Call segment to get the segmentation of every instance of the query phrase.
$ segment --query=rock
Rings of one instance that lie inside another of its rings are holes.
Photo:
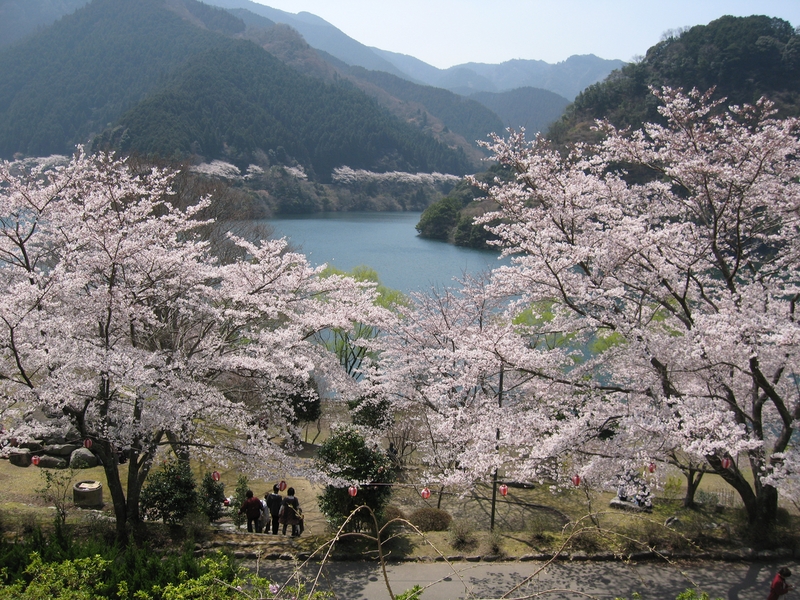
[[[40,456],[39,465],[37,465],[41,468],[49,468],[64,469],[68,467],[68,463],[67,459],[59,456],[48,455],[46,454]]]
[[[69,461],[70,467],[78,469],[89,468],[97,466],[99,462],[96,456],[89,450],[85,448],[78,448],[71,453]]]
[[[73,444],[53,444],[45,446],[44,451],[47,454],[58,456],[69,456],[76,450],[80,448],[80,446]]]
[[[30,450],[24,449],[15,449],[10,452],[8,459],[11,464],[20,467],[27,467],[31,465],[31,458],[33,454]]]
[[[29,440],[31,441],[23,442],[19,443],[19,447],[21,448],[30,450],[35,453],[43,451],[43,442],[39,440]]]

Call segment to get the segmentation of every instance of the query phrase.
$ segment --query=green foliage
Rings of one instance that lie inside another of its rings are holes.
[[[474,217],[496,207],[492,204],[474,202],[484,196],[483,192],[463,180],[446,196],[430,205],[422,214],[416,228],[421,237],[446,241],[469,247],[485,249],[490,247],[489,242],[497,238],[480,226],[473,224]],[[510,177],[509,170],[496,165],[485,172],[476,176],[477,180],[486,183],[493,181],[497,177],[504,180]]]
[[[205,514],[209,521],[215,521],[221,517],[224,509],[223,504],[226,497],[224,491],[224,483],[213,479],[212,473],[206,472],[201,481],[199,496],[198,500],[200,510]]]
[[[411,514],[409,519],[416,527],[422,531],[447,531],[452,521],[451,515],[446,511],[433,507],[423,507],[416,510]]]
[[[319,448],[315,466],[326,474],[348,482],[359,483],[357,495],[352,498],[348,492],[348,485],[336,486],[328,485],[318,498],[320,509],[333,527],[339,527],[358,506],[365,505],[371,508],[380,520],[384,508],[391,498],[391,486],[396,476],[394,464],[388,455],[380,449],[368,446],[362,434],[354,427],[346,426],[335,430],[331,435]],[[361,511],[350,521],[349,530],[359,530],[369,526],[373,522],[367,511]]]
[[[562,119],[551,127],[548,136],[559,144],[580,140],[587,141],[597,136],[589,130],[595,118],[607,118],[617,126],[639,127],[645,122],[664,122],[657,110],[658,103],[649,92],[649,86],[683,87],[686,91],[695,87],[702,91],[715,87],[715,97],[726,97],[729,104],[754,103],[762,94],[771,98],[784,116],[800,114],[797,92],[800,88],[800,37],[788,22],[765,16],[736,17],[724,16],[706,25],[699,25],[672,35],[650,48],[642,61],[628,64],[602,82],[589,87],[579,94]]]
[[[393,420],[391,408],[391,403],[387,398],[371,395],[348,401],[348,408],[350,409],[352,421],[354,425],[376,429],[384,430],[390,427]]]
[[[402,593],[395,596],[395,600],[419,600],[422,594],[423,590],[422,586],[418,585],[414,585],[413,587],[407,590]]]
[[[36,490],[38,495],[46,502],[53,504],[56,510],[56,521],[59,526],[64,526],[67,516],[73,504],[72,491],[72,484],[74,476],[74,470],[70,468],[65,470],[40,469],[40,473],[43,483],[42,487]]]
[[[25,570],[25,577],[8,586],[0,587],[0,599],[17,600],[42,600],[46,598],[54,600],[92,600],[104,596],[103,591],[106,587],[104,576],[110,562],[100,557],[67,560],[60,563],[45,563],[37,553],[33,553]]]
[[[194,476],[188,463],[173,458],[163,463],[159,470],[149,476],[146,483],[141,492],[140,506],[144,514],[151,519],[161,519],[164,523],[173,524],[180,523],[184,518],[198,507],[199,501]]]
[[[245,475],[240,475],[237,480],[237,483],[234,492],[233,502],[231,507],[232,513],[232,519],[234,524],[237,528],[244,524],[246,520],[246,515],[238,513],[239,509],[246,499],[246,492],[250,489],[248,479]]]
[[[3,567],[0,573],[0,598],[50,598],[47,594],[36,596],[31,595],[48,581],[55,581],[55,586],[60,581],[71,582],[71,573],[78,565],[94,573],[102,558],[103,574],[86,591],[90,598],[117,598],[117,592],[124,589],[131,593],[149,591],[155,586],[161,586],[178,579],[180,572],[190,577],[197,577],[200,573],[200,564],[190,548],[183,553],[171,553],[162,555],[148,546],[137,546],[132,540],[124,547],[95,536],[73,535],[68,528],[60,528],[47,535],[36,527],[23,541],[0,540],[0,563]],[[33,581],[31,569],[34,556],[47,566],[29,592],[26,587]],[[82,591],[65,589],[62,598],[82,597],[65,594]],[[76,562],[90,559],[89,563]],[[65,562],[72,563],[61,566]]]

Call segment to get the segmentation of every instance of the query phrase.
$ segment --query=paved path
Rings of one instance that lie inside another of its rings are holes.
[[[671,565],[661,562],[644,562],[636,564],[613,562],[563,562],[555,562],[511,594],[507,598],[544,598],[548,600],[586,598],[609,600],[618,596],[629,598],[633,592],[640,592],[645,600],[672,600],[685,589],[695,587],[723,600],[764,600],[768,594],[770,581],[779,566],[788,565],[800,580],[800,564],[796,561],[739,563],[721,562],[684,562]],[[542,568],[544,563],[528,562],[500,563],[462,563],[454,563],[454,570],[444,563],[407,563],[391,564],[386,568],[394,594],[401,593],[417,584],[428,586],[421,600],[442,600],[498,598]],[[323,570],[319,588],[334,591],[336,599],[357,600],[378,600],[390,598],[378,564],[359,562],[330,562]],[[290,565],[284,562],[270,562],[261,564],[260,575],[281,582],[290,575]],[[784,596],[785,600],[800,600],[800,593],[795,590]],[[304,576],[317,576],[317,567],[304,569]]]

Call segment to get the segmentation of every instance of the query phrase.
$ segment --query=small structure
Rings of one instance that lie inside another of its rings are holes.
[[[82,508],[98,508],[103,506],[103,493],[102,484],[98,481],[86,480],[75,483],[73,487],[73,500],[75,505]]]

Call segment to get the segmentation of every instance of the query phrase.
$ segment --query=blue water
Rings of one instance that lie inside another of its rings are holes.
[[[405,293],[413,291],[427,291],[433,286],[455,285],[454,279],[466,273],[476,275],[500,265],[497,252],[457,247],[447,243],[419,238],[415,229],[420,217],[419,212],[366,212],[344,213],[338,212],[269,219],[268,223],[274,228],[276,238],[286,236],[294,247],[305,254],[313,265],[328,264],[347,272],[357,266],[364,265],[376,269],[382,284]]]

